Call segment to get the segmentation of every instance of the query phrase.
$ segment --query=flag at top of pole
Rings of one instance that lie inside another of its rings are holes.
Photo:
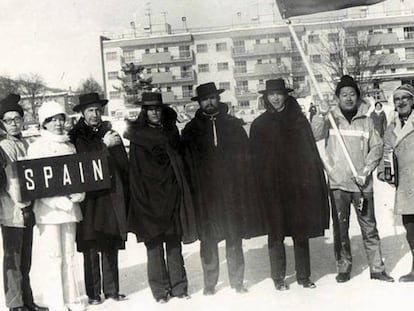
[[[363,6],[376,4],[385,1],[383,0],[276,0],[280,12],[283,18],[287,18],[295,16],[311,14],[342,9],[358,6]]]

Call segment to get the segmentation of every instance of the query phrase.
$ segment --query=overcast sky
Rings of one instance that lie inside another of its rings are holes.
[[[211,25],[230,25],[236,17],[236,11],[243,12],[242,17],[246,20],[257,15],[257,0],[165,0],[161,1],[133,0],[0,0],[1,5],[0,14],[0,74],[6,74],[13,77],[26,73],[38,73],[43,76],[49,86],[65,88],[78,86],[80,80],[92,75],[101,83],[101,75],[99,45],[99,35],[105,32],[116,33],[128,30],[131,21],[135,20],[138,29],[148,25],[148,18],[145,9],[151,7],[152,23],[161,23],[165,20],[162,12],[167,12],[166,16],[167,22],[178,28],[182,27],[181,17],[186,15],[188,27],[205,27]],[[271,12],[271,0],[260,0],[259,13],[264,14]]]
[[[162,12],[166,12],[166,20],[176,28],[182,28],[181,16],[187,16],[187,27],[194,28],[213,26],[230,25],[237,22],[237,12],[241,12],[242,22],[247,22],[256,17],[258,12],[262,19],[272,20],[272,4],[275,0],[134,0],[0,0],[0,75],[7,74],[13,78],[25,73],[39,73],[49,86],[64,88],[76,88],[81,80],[91,75],[101,82],[101,74],[99,44],[99,36],[105,32],[110,33],[118,33],[128,31],[130,23],[133,19],[138,30],[148,25],[148,18],[145,14],[147,8],[151,8],[152,24],[164,23],[164,17]]]

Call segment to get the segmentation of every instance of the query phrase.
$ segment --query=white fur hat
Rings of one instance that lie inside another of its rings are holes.
[[[66,113],[63,105],[55,101],[47,101],[42,104],[38,111],[39,120],[39,124],[42,126],[46,119],[54,116],[60,114],[64,114],[66,117]]]

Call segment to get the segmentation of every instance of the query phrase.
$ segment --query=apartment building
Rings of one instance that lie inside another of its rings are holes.
[[[258,109],[258,91],[264,88],[265,79],[283,77],[294,90],[297,97],[307,97],[317,103],[319,99],[297,48],[286,24],[281,22],[277,24],[234,27],[220,30],[174,33],[167,24],[163,32],[140,36],[129,36],[106,38],[101,37],[102,61],[106,96],[110,99],[109,110],[113,116],[117,110],[125,109],[125,94],[113,88],[121,86],[118,76],[122,76],[121,68],[123,64],[132,62],[145,67],[144,77],[151,76],[155,85],[161,89],[164,102],[183,108],[190,104],[196,85],[214,80],[218,87],[226,90],[220,98],[237,111],[253,112]],[[333,99],[333,86],[339,77],[338,70],[332,67],[345,60],[343,71],[352,73],[351,68],[360,67],[354,73],[358,75],[366,92],[374,96],[378,93],[389,95],[400,83],[414,83],[414,12],[405,11],[394,15],[380,14],[379,16],[361,15],[339,19],[323,20],[312,20],[294,24],[295,31],[314,71],[316,79],[326,99]]]

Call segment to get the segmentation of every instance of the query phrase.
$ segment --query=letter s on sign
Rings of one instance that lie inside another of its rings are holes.
[[[35,184],[33,179],[33,170],[31,169],[27,169],[24,171],[24,175],[26,180],[26,186],[27,190],[35,190]]]

